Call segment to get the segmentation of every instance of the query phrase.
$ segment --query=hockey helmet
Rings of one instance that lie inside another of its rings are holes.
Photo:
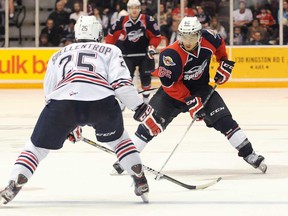
[[[76,41],[82,40],[86,40],[100,42],[103,38],[103,32],[102,25],[97,20],[95,16],[80,16],[75,25],[75,37]]]
[[[200,22],[197,18],[198,17],[184,17],[181,21],[178,27],[178,34],[181,42],[185,41],[183,40],[189,40],[191,43],[195,42],[196,43],[200,41],[201,33],[202,26]]]
[[[141,10],[141,4],[139,0],[129,0],[127,4],[127,8],[129,15],[130,13],[130,8],[133,7],[137,7],[138,9],[139,14]]]

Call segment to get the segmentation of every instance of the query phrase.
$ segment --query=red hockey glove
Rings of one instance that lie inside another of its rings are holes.
[[[153,45],[149,45],[148,48],[147,54],[150,59],[154,59],[154,56],[156,53],[155,47]]]
[[[233,68],[235,63],[234,61],[224,60],[222,60],[216,72],[216,74],[214,78],[215,82],[221,85],[222,84],[223,84],[230,78],[232,71]]]
[[[199,121],[203,120],[205,116],[205,112],[203,108],[203,103],[202,105],[201,98],[199,97],[194,97],[190,96],[190,97],[185,98],[185,101],[189,109],[190,115],[194,120],[195,117],[197,121]]]
[[[151,136],[155,136],[162,132],[163,130],[163,129],[160,123],[157,122],[157,117],[156,117],[154,109],[148,104],[143,103],[137,108],[133,117],[134,119],[143,123],[149,131],[149,132]]]
[[[81,126],[77,126],[68,136],[68,140],[74,144],[74,143],[82,140],[82,128]]]

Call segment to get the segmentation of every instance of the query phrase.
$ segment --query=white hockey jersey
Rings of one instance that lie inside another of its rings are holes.
[[[120,99],[128,108],[133,110],[138,106],[143,103],[143,99],[138,94],[132,83],[131,77],[128,69],[122,56],[121,50],[114,45],[91,42],[86,42],[84,43],[74,43],[63,48],[54,54],[49,60],[44,81],[44,93],[46,102],[52,99],[57,100],[67,100],[90,101],[100,100],[109,96],[114,95]]]

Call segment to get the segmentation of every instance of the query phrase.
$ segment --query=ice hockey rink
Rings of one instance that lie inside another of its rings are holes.
[[[184,216],[188,215],[221,216],[270,216],[274,215],[283,216],[288,214],[288,89],[232,89],[218,88],[217,90],[224,98],[233,115],[250,140],[256,152],[265,156],[268,167],[267,173],[263,174],[249,165],[237,156],[236,150],[231,146],[223,135],[205,126],[203,122],[195,122],[178,148],[167,164],[163,171],[166,175],[188,184],[198,185],[222,177],[220,182],[204,190],[188,190],[166,180],[155,180],[153,174],[146,172],[150,187],[150,204],[144,204],[140,198],[134,195],[131,178],[127,175],[119,176],[111,175],[112,165],[115,161],[115,157],[81,141],[73,145],[67,141],[62,149],[58,151],[52,151],[48,156],[38,167],[34,175],[11,203],[0,207],[0,216],[88,216],[109,215],[122,216],[143,215],[150,216],[159,215]],[[25,143],[29,138],[38,117],[44,105],[43,90],[0,90],[0,191],[6,186],[11,168]],[[183,135],[191,121],[190,115],[186,113],[181,115],[170,124],[166,131],[154,139],[141,154],[144,164],[156,170],[160,169],[175,146]],[[132,119],[133,112],[125,110],[123,114],[126,128],[131,135],[136,130],[138,123]],[[96,142],[93,130],[88,127],[83,127],[83,136]]]

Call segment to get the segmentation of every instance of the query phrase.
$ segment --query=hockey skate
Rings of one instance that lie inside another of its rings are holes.
[[[131,167],[131,169],[135,174],[130,176],[133,178],[135,187],[134,191],[136,195],[141,197],[144,203],[148,203],[149,201],[148,197],[149,187],[147,181],[147,180],[143,171],[143,168],[141,164],[136,164]]]
[[[253,151],[251,154],[244,158],[243,158],[247,163],[251,165],[255,168],[260,170],[264,173],[266,173],[267,167],[268,166],[264,163],[264,159],[265,159],[262,155],[258,155]]]
[[[113,169],[111,173],[111,175],[120,175],[126,170],[123,169],[118,161],[116,161],[113,165]]]
[[[6,204],[14,199],[14,198],[22,188],[22,187],[28,180],[24,175],[20,174],[19,173],[17,180],[11,180],[6,188],[0,192],[0,206],[4,204]]]
[[[144,203],[148,203],[149,201],[148,197],[149,189],[149,188],[146,177],[145,176],[143,172],[140,176],[133,175],[132,177],[134,181],[135,187],[134,191],[136,195],[141,197]]]

